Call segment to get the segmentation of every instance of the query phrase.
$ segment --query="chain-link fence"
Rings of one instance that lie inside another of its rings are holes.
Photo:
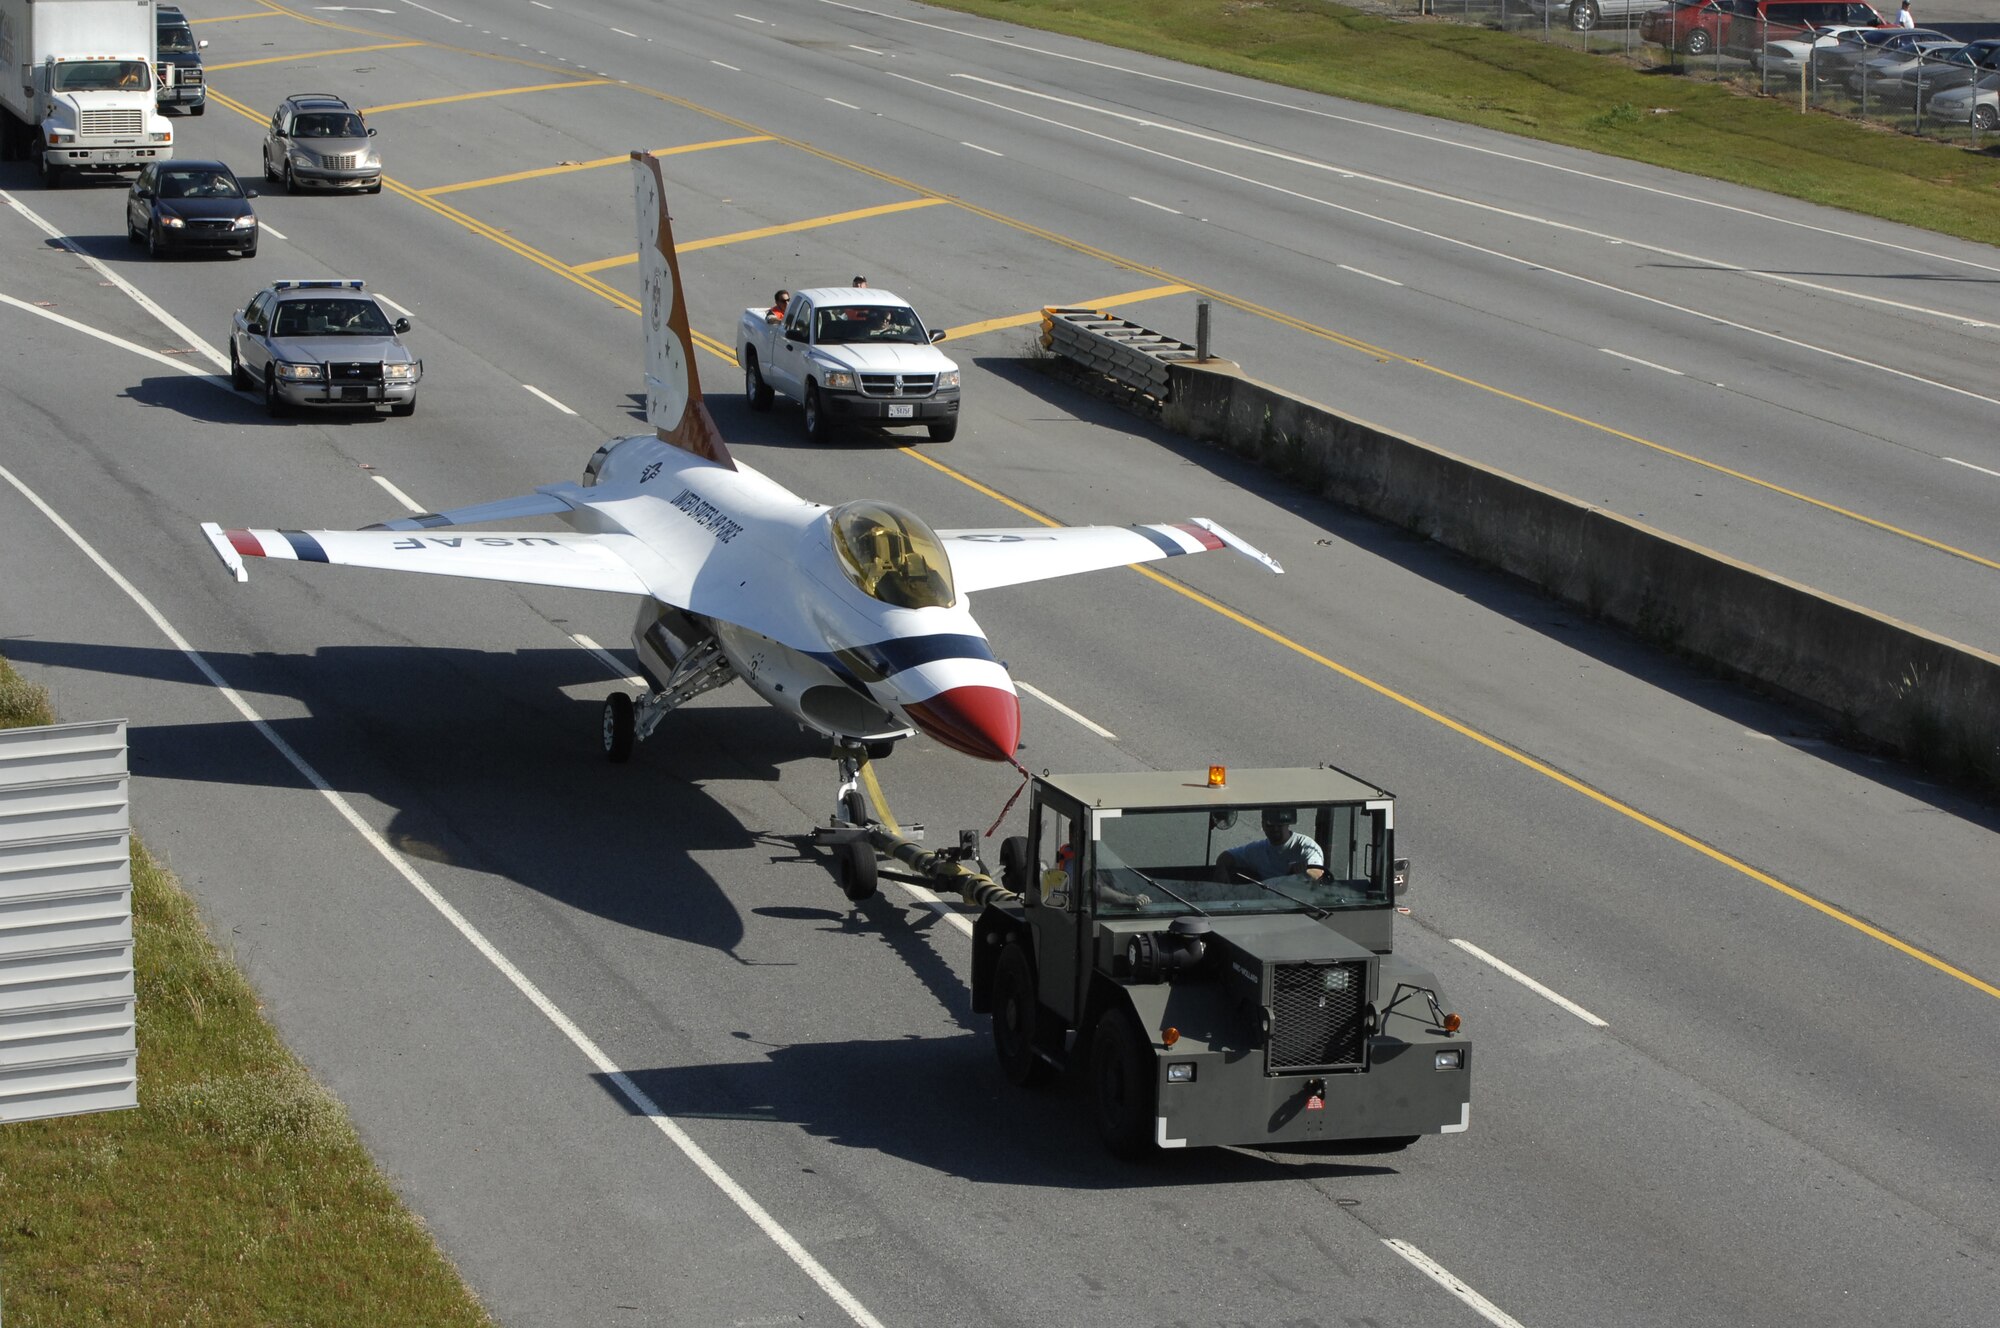
[[[1658,0],[1359,0],[1356,6],[1377,13],[1416,15],[1494,27],[1579,50],[1622,58],[1636,67],[1719,81],[1794,104],[1802,112],[1816,110],[1867,119],[1903,132],[1975,148],[2000,149],[2000,38],[1962,42],[1939,30],[1873,27],[1874,13],[1862,4],[1837,2],[1787,7],[1798,21],[1811,18],[1817,26],[1770,18],[1751,0],[1681,0],[1662,6]]]

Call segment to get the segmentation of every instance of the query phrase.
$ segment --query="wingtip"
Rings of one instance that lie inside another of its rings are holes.
[[[204,521],[200,527],[219,559],[238,583],[247,582],[247,570],[242,558],[218,523]]]
[[[1260,563],[1274,573],[1283,574],[1284,569],[1277,560],[1208,518],[1194,517],[1192,523],[1208,531],[1227,546]]]

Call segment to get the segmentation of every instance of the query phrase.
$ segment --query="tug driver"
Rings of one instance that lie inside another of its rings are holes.
[[[1320,845],[1308,836],[1296,832],[1297,811],[1290,807],[1269,807],[1262,810],[1261,821],[1264,837],[1225,851],[1218,856],[1216,864],[1219,879],[1225,881],[1246,878],[1259,881],[1302,874],[1314,881],[1325,877],[1324,856]]]

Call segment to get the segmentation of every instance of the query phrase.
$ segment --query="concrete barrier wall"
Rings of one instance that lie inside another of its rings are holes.
[[[1225,361],[1173,366],[1162,422],[1172,430],[1258,460],[1322,495],[1525,579],[1548,593],[1696,661],[1805,707],[1856,737],[1962,782],[2000,793],[2000,658],[1847,603],[1591,505],[1249,379]]]

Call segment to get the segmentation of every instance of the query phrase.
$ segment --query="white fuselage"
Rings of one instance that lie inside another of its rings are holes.
[[[956,749],[989,759],[1010,759],[1018,739],[1018,701],[1011,681],[962,600],[945,607],[901,608],[872,597],[843,572],[833,546],[826,505],[807,501],[749,467],[720,465],[643,434],[611,443],[592,464],[595,483],[568,519],[581,530],[630,533],[644,548],[638,556],[628,554],[655,601],[640,612],[633,642],[652,671],[673,665],[648,632],[656,622],[688,624],[712,636],[737,674],[766,700],[816,731],[844,740],[867,742],[925,732]]]

